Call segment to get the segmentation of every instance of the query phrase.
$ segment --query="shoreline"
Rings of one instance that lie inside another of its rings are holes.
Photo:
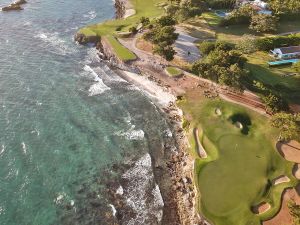
[[[194,182],[194,159],[187,153],[188,145],[189,145],[186,133],[182,127],[183,115],[182,110],[176,106],[176,96],[169,90],[160,86],[154,81],[149,80],[149,77],[126,71],[112,68],[120,77],[133,84],[141,90],[148,98],[154,102],[162,114],[168,121],[172,129],[172,133],[176,142],[176,146],[164,146],[164,155],[158,155],[152,154],[154,167],[154,175],[164,200],[164,217],[161,223],[165,225],[183,224],[187,225],[192,224],[199,224],[204,221],[198,213],[196,208],[198,195],[196,185]],[[160,99],[166,99],[163,101]],[[174,208],[176,209],[174,213]]]
[[[161,114],[166,120],[171,130],[171,140],[167,140],[164,146],[158,146],[148,154],[151,156],[154,179],[159,188],[164,203],[162,219],[158,224],[167,225],[174,225],[209,224],[199,214],[197,208],[197,188],[195,183],[194,166],[194,160],[188,152],[188,139],[183,128],[183,112],[176,105],[177,96],[182,94],[182,90],[169,87],[168,82],[162,81],[152,73],[157,73],[156,69],[158,68],[159,73],[163,73],[159,65],[154,61],[154,68],[152,61],[145,65],[134,65],[134,63],[127,63],[123,62],[116,57],[110,45],[104,38],[91,36],[87,37],[81,34],[77,33],[74,40],[82,44],[89,42],[95,43],[99,58],[103,60],[107,65],[123,79],[139,88],[153,103]],[[119,19],[128,17],[136,13],[131,10],[132,5],[129,0],[115,0],[115,18]],[[132,209],[127,212],[121,206],[120,211],[124,214],[130,213]],[[113,193],[112,202],[118,202],[119,198],[115,198]],[[115,208],[112,208],[113,214],[115,214]]]

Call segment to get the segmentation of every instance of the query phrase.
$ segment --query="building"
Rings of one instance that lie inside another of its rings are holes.
[[[265,2],[261,0],[253,0],[255,1],[247,0],[237,0],[236,2],[236,6],[239,7],[244,5],[248,5],[252,6],[252,8],[256,10],[259,14],[263,14],[272,15],[272,11],[268,10],[268,3]]]
[[[291,46],[289,47],[275,48],[271,53],[276,57],[280,59],[286,59],[299,58],[300,56],[300,46]]]

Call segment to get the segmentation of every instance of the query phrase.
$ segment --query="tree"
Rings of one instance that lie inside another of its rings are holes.
[[[143,26],[146,26],[150,24],[150,19],[147,17],[141,17],[140,20],[140,24],[141,22]]]
[[[269,32],[274,32],[277,30],[278,22],[278,18],[274,16],[265,14],[258,14],[252,16],[250,25],[249,27],[250,29],[260,33]]]
[[[157,24],[163,27],[168,26],[174,26],[176,24],[176,20],[175,19],[174,20],[172,16],[168,15],[160,17],[157,21]]]
[[[295,140],[299,140],[300,134],[300,114],[278,113],[277,112],[271,119],[271,125],[274,127],[279,128],[280,132],[280,134],[278,140],[281,141],[287,141],[295,139]]]
[[[256,37],[252,35],[243,35],[243,36],[240,42],[238,43],[237,48],[241,51],[246,54],[252,53],[257,51],[258,49]]]
[[[168,61],[172,61],[174,58],[174,54],[175,56],[176,52],[172,46],[168,45],[156,45],[154,48],[154,52],[158,54],[164,58]]]
[[[224,70],[220,70],[221,74],[219,74],[219,83],[222,84],[226,85],[240,91],[243,91],[243,87],[242,82],[243,78],[245,75],[245,71],[241,69],[238,65],[239,64],[234,64]]]
[[[136,27],[134,26],[133,26],[129,28],[129,32],[133,33],[131,34],[136,34],[138,31]]]
[[[262,99],[263,101],[266,105],[266,111],[273,114],[281,111],[287,111],[289,107],[288,106],[287,102],[280,96],[272,93],[269,93],[269,94],[263,97]]]
[[[300,61],[298,62],[293,65],[293,70],[294,68],[296,72],[300,74]]]

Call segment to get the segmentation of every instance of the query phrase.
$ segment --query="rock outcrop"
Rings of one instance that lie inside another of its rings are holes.
[[[26,3],[28,2],[25,0],[19,0],[7,6],[2,8],[2,11],[17,11],[22,10],[24,9],[20,6]]]
[[[75,36],[74,40],[80,44],[84,45],[90,43],[92,43],[97,44],[101,39],[100,37],[96,35],[92,35],[88,36],[82,33],[78,32]]]

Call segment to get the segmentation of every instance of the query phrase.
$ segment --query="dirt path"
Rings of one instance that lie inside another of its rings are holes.
[[[265,107],[264,105],[258,96],[249,91],[246,91],[242,94],[233,92],[225,88],[220,86],[209,80],[198,77],[190,73],[186,72],[184,76],[179,78],[169,77],[165,72],[165,66],[171,64],[159,56],[146,51],[140,49],[136,47],[137,39],[141,37],[142,34],[138,34],[136,37],[132,38],[123,39],[119,39],[120,43],[137,55],[138,59],[131,64],[138,68],[145,73],[153,80],[171,91],[174,95],[183,95],[189,90],[198,89],[205,90],[210,89],[214,89],[218,92],[219,96],[225,100],[244,106],[261,114],[267,115],[265,112]]]

